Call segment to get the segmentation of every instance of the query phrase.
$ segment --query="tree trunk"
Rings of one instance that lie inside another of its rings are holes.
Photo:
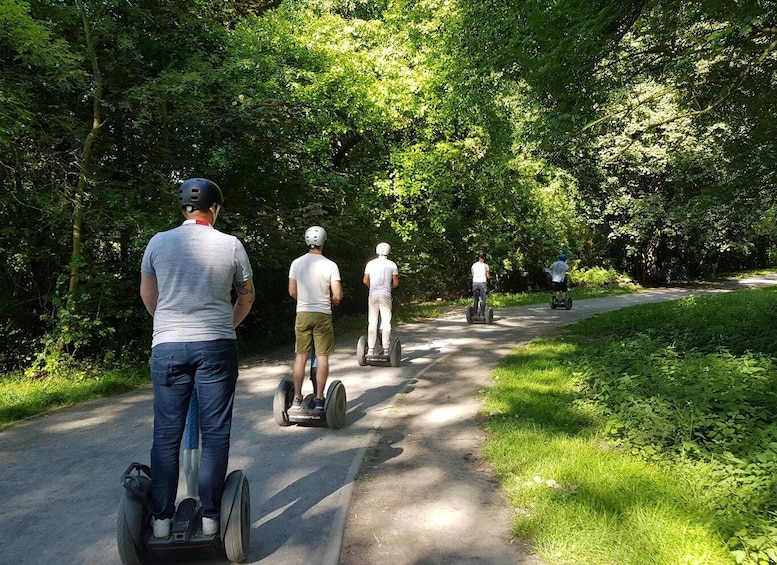
[[[91,62],[94,86],[92,127],[85,140],[82,148],[78,179],[74,197],[71,264],[68,302],[77,288],[80,270],[82,239],[83,212],[89,166],[92,146],[103,124],[101,116],[102,88],[103,86],[90,25],[85,8],[82,2],[76,1],[80,13],[84,29],[88,56]]]

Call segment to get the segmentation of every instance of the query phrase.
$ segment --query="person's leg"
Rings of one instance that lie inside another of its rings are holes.
[[[481,301],[481,307],[480,314],[481,316],[485,316],[485,312],[487,303],[487,296],[488,292],[487,289],[487,284],[484,283],[482,286]]]
[[[334,334],[332,316],[327,314],[316,314],[316,320],[313,331],[314,346],[316,351],[318,366],[316,376],[316,400],[323,400],[326,388],[326,384],[329,374],[329,356],[334,353]]]
[[[316,384],[315,399],[324,399],[326,383],[329,373],[329,355],[317,355],[317,359],[318,363],[316,375]]]
[[[194,384],[191,368],[187,359],[186,344],[161,344],[153,347],[150,364],[154,393],[153,409],[154,414],[153,442],[151,452],[151,494],[153,515],[157,519],[171,518],[174,512],[179,478],[179,451],[185,425],[189,402]]]
[[[295,325],[295,358],[292,373],[294,388],[294,398],[298,399],[302,399],[302,389],[306,364],[309,357],[313,349],[313,327],[311,323],[311,313],[304,312],[300,312],[296,314]]]
[[[309,357],[309,353],[301,353],[303,354],[296,353],[292,373],[293,384],[294,388],[294,398],[302,399],[302,389],[306,364]],[[320,371],[320,356],[317,355],[319,366],[316,373],[317,378]]]
[[[475,313],[482,313],[485,308],[485,284],[478,282],[473,285],[475,296]]]
[[[391,332],[392,306],[392,297],[384,295],[379,297],[378,298],[378,302],[380,314],[380,322],[382,341],[384,349],[384,353],[386,355],[390,346]]]
[[[376,344],[379,318],[380,314],[380,309],[378,300],[379,296],[371,295],[368,299],[368,335],[367,340],[368,354],[373,355]]]
[[[235,387],[238,376],[238,353],[236,340],[217,340],[210,342],[201,342],[198,353],[199,357],[195,379],[199,404],[199,416],[202,445],[199,474],[199,492],[204,517],[218,519],[228,463]]]

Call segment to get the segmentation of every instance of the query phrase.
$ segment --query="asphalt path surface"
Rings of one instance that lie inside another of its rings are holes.
[[[477,359],[478,351],[497,359],[536,335],[546,335],[556,328],[594,314],[641,303],[676,299],[695,293],[720,290],[663,289],[606,298],[575,301],[572,310],[551,310],[547,304],[499,309],[492,325],[467,325],[462,311],[441,318],[397,326],[394,335],[402,340],[401,367],[358,367],[355,354],[357,334],[338,338],[329,378],[343,381],[348,397],[346,424],[340,429],[276,425],[272,411],[273,396],[281,379],[290,376],[293,353],[281,358],[243,360],[237,388],[229,469],[242,469],[251,484],[251,541],[247,563],[280,564],[340,564],[344,532],[355,483],[367,451],[400,397],[412,393],[435,368],[464,352]],[[23,422],[0,432],[0,563],[12,565],[49,563],[66,564],[115,564],[120,562],[116,546],[116,516],[121,492],[120,475],[132,461],[148,463],[152,431],[152,392],[150,388],[84,404]],[[198,556],[197,563],[226,563],[225,558]],[[740,280],[742,288],[776,281]],[[430,396],[431,410],[439,407],[433,400],[446,392],[438,389]],[[508,523],[488,526],[506,532]],[[468,512],[488,511],[482,503]],[[178,498],[186,492],[182,477]],[[353,555],[364,554],[366,544]]]

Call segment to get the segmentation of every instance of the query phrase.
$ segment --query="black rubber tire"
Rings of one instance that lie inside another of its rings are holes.
[[[568,296],[565,302],[565,308],[566,310],[570,310],[572,307],[572,299],[569,297]]]
[[[122,487],[122,496],[119,504],[117,524],[117,546],[121,562],[125,565],[141,565],[147,562],[148,554],[144,541],[150,524],[151,517],[148,511],[149,506],[135,494]],[[146,477],[139,477],[140,489],[147,493],[150,489],[150,480]]]
[[[247,557],[250,541],[251,520],[250,515],[250,490],[248,482],[242,471],[237,470],[230,473],[225,482],[224,490],[222,494],[221,513],[221,528],[223,545],[227,559],[236,563],[244,561]]]
[[[288,417],[288,410],[291,405],[293,399],[294,389],[293,382],[288,379],[283,379],[277,387],[273,401],[273,415],[275,420],[278,425],[284,427],[292,424]]]
[[[389,353],[389,357],[390,363],[392,367],[399,367],[401,363],[401,341],[397,338],[392,338]]]
[[[486,323],[488,324],[492,324],[494,319],[494,313],[493,308],[489,307],[488,307],[485,314],[486,318]]]
[[[466,311],[466,319],[468,324],[472,324],[473,322],[474,311],[474,307],[468,307]]]
[[[333,429],[339,429],[344,425],[346,417],[347,403],[346,393],[344,385],[339,380],[335,380],[329,385],[325,401],[325,410],[327,425]]]
[[[360,336],[357,342],[357,362],[359,366],[366,366],[367,338],[366,336]]]
[[[556,309],[556,304],[555,297],[551,297],[550,302],[550,308],[552,309]]]

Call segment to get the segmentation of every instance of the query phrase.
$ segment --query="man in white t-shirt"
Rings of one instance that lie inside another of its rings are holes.
[[[472,287],[473,291],[475,312],[480,316],[485,316],[487,289],[487,282],[491,277],[491,273],[488,265],[485,261],[486,254],[482,251],[478,253],[478,260],[471,265]]]
[[[388,243],[383,242],[376,246],[377,257],[366,264],[363,279],[363,283],[369,288],[368,305],[368,336],[367,340],[368,354],[373,356],[377,339],[378,324],[380,320],[381,337],[384,353],[389,346],[391,334],[392,302],[392,290],[399,285],[398,269],[396,264],[387,258],[392,248]]]
[[[340,304],[343,294],[339,269],[336,263],[323,256],[323,247],[328,235],[322,226],[312,226],[305,232],[305,241],[308,248],[308,252],[294,260],[290,267],[289,274],[288,293],[297,301],[295,325],[295,360],[293,368],[294,397],[291,408],[298,411],[301,407],[302,388],[307,360],[314,350],[317,360],[315,403],[314,410],[324,410],[324,391],[329,372],[329,356],[334,353],[334,334],[332,314],[332,305]]]

